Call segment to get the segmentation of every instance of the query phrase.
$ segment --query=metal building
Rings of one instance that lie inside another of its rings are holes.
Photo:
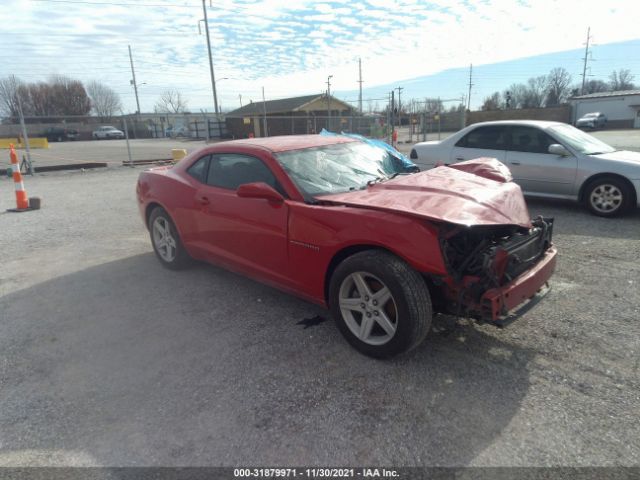
[[[640,128],[640,90],[626,90],[628,91],[602,92],[585,95],[577,96],[570,98],[570,102],[572,106],[572,120],[574,124],[577,119],[587,113],[596,112],[604,113],[608,120],[606,128]]]

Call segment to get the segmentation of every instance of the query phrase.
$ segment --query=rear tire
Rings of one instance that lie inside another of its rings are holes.
[[[167,268],[174,270],[178,270],[186,268],[192,265],[193,261],[185,249],[181,241],[177,230],[169,214],[162,207],[156,207],[151,213],[149,220],[149,229],[151,241],[156,255],[162,265]]]
[[[342,334],[351,345],[362,353],[375,358],[389,358],[413,349],[423,341],[430,328],[432,316],[431,300],[428,289],[422,277],[404,261],[392,254],[381,250],[368,250],[353,255],[342,262],[336,269],[331,278],[329,292],[329,308]]]
[[[622,214],[630,207],[632,199],[632,193],[628,184],[622,180],[615,177],[606,176],[597,179],[590,182],[585,189],[584,200],[586,206],[592,214],[603,217],[614,217]]]

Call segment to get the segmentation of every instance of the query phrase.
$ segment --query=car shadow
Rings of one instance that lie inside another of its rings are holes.
[[[528,365],[535,353],[511,341],[504,331],[462,323],[454,325],[449,318],[435,318],[435,329],[418,349],[390,361],[377,361],[359,354],[343,340],[333,323],[315,317],[328,317],[326,310],[216,267],[202,266],[176,273],[162,268],[151,253],[107,263],[53,279],[0,298],[0,346],[4,360],[0,367],[3,388],[0,397],[0,465],[10,452],[33,451],[45,452],[65,450],[107,466],[146,465],[467,465],[495,440],[518,412],[529,387]]]
[[[583,206],[574,202],[563,200],[535,198],[527,197],[527,203],[531,217],[535,218],[539,215],[555,218],[554,229],[554,235],[558,233],[594,237],[619,238],[634,238],[638,236],[638,232],[640,217],[640,209],[636,208],[618,217],[612,218],[604,218],[593,215]]]

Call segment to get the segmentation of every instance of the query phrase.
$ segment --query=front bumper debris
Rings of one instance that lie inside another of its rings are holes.
[[[556,267],[557,251],[555,247],[550,247],[536,265],[505,285],[488,290],[482,295],[480,303],[483,311],[483,316],[499,326],[504,326],[514,320],[527,311],[546,294],[545,288]],[[528,305],[533,301],[533,305]]]

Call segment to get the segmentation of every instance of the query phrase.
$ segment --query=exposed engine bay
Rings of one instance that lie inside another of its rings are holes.
[[[463,304],[466,312],[472,314],[481,298],[487,290],[508,284],[539,261],[552,244],[553,219],[539,217],[533,221],[530,229],[507,225],[499,226],[454,227],[443,234],[441,238],[442,252],[448,269],[454,282],[453,288],[457,293],[457,307],[459,311]]]

